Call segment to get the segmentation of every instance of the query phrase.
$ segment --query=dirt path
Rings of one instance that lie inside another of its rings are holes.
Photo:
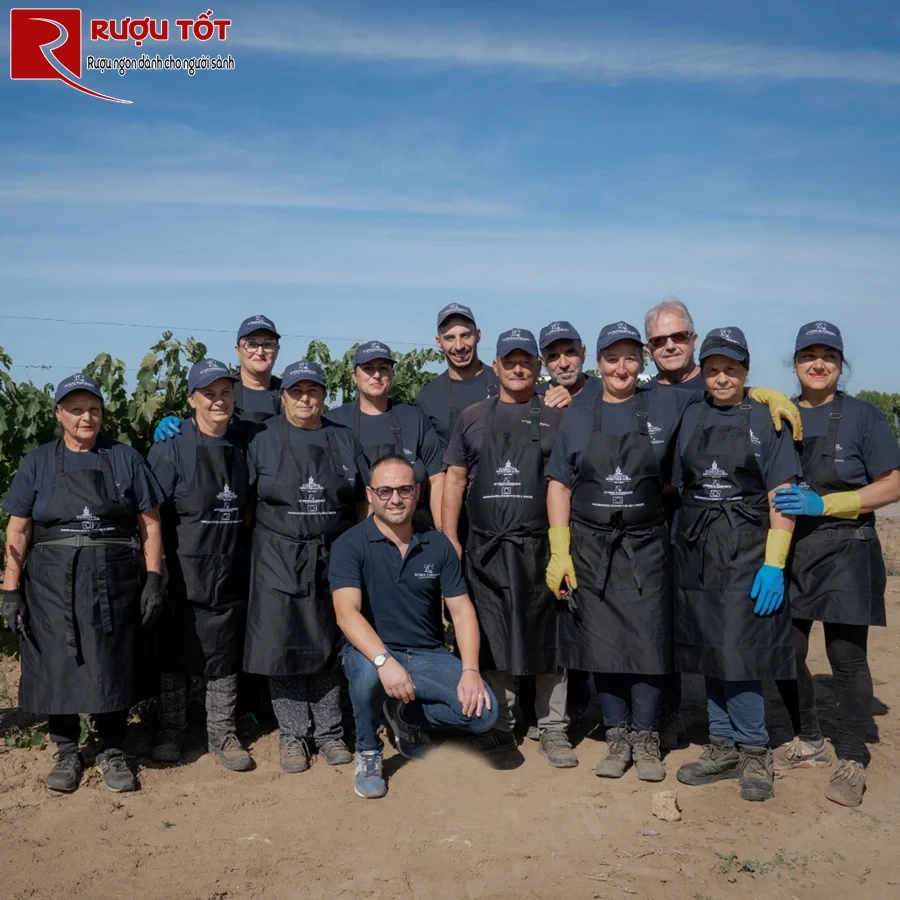
[[[669,824],[650,816],[653,787],[638,783],[632,771],[618,782],[600,781],[592,771],[605,746],[591,735],[579,743],[580,768],[566,771],[552,770],[527,741],[519,767],[498,772],[456,744],[437,746],[424,761],[401,765],[395,754],[387,759],[391,791],[384,801],[366,803],[352,795],[352,769],[317,765],[303,775],[281,775],[277,762],[277,737],[267,734],[253,746],[257,770],[242,775],[225,772],[206,755],[176,768],[142,768],[140,793],[118,796],[107,792],[93,770],[74,796],[51,796],[42,781],[52,761],[49,750],[0,751],[0,880],[5,898],[42,898],[224,900],[346,897],[379,900],[466,898],[654,898],[788,900],[900,897],[900,855],[896,846],[900,818],[900,718],[900,576],[889,583],[889,629],[872,629],[871,652],[876,695],[869,791],[860,810],[845,810],[822,797],[829,769],[793,773],[777,781],[775,800],[761,805],[741,802],[733,782],[693,789],[676,785],[674,769],[698,753],[696,745],[671,754],[664,789],[677,789],[684,821]],[[810,666],[818,676],[826,731],[834,724],[830,677],[817,627]],[[695,741],[704,735],[705,717],[700,681],[687,679],[686,719]],[[771,693],[770,714],[774,741],[786,739],[785,710]],[[883,533],[886,543],[900,552],[900,525]]]

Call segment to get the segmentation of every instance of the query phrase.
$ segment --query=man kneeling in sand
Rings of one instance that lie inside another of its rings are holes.
[[[366,799],[383,797],[387,790],[382,771],[382,743],[377,734],[383,713],[393,733],[399,754],[410,759],[422,745],[421,728],[482,734],[496,725],[498,704],[478,669],[480,638],[479,626],[454,547],[441,532],[412,523],[419,491],[413,467],[402,456],[390,454],[373,464],[367,494],[374,514],[342,535],[331,548],[329,578],[338,624],[349,642],[342,654],[356,726],[355,794]],[[441,599],[442,594],[452,619],[461,660],[445,649]]]

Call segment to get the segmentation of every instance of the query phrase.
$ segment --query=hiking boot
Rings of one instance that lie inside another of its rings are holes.
[[[172,763],[180,761],[181,757],[181,734],[178,730],[170,728],[162,728],[157,737],[156,743],[151,752],[151,757],[153,761],[161,763]]]
[[[530,725],[526,731],[526,735],[527,739],[531,740],[536,742],[541,740],[541,734],[539,729],[537,725]]]
[[[550,730],[540,735],[540,755],[546,757],[550,765],[559,768],[569,768],[578,766],[578,759],[565,731],[559,730]]]
[[[379,751],[362,751],[357,753],[354,778],[354,792],[359,796],[365,799],[374,799],[384,797],[388,791],[383,775],[383,754]]]
[[[597,776],[609,778],[619,778],[623,776],[632,758],[632,749],[627,728],[623,725],[615,728],[607,728],[606,733],[606,739],[608,748],[606,757],[597,764],[595,770]]]
[[[677,749],[682,741],[687,737],[686,730],[682,718],[679,713],[673,711],[668,707],[663,707],[660,712],[658,725],[659,743],[661,750],[670,751]]]
[[[486,755],[496,755],[518,751],[518,746],[514,732],[510,731],[502,731],[495,728],[490,731],[476,737],[476,746],[479,751]]]
[[[739,769],[740,753],[733,743],[710,735],[710,743],[705,745],[699,760],[682,765],[677,771],[676,778],[681,783],[694,786],[710,784],[720,780],[739,778]]]
[[[354,760],[352,754],[346,745],[342,740],[332,740],[321,743],[317,749],[320,756],[327,764],[332,766],[348,764]]]
[[[106,787],[113,792],[128,792],[135,791],[137,787],[135,776],[129,767],[124,753],[120,750],[112,748],[98,754],[95,763],[103,777]]]
[[[221,736],[208,735],[208,748],[211,753],[215,754],[224,767],[232,771],[240,772],[250,770],[253,764],[250,754],[243,746],[235,733],[229,732]]]
[[[823,737],[816,742],[803,740],[799,736],[795,736],[791,741],[781,745],[774,752],[774,770],[778,772],[798,768],[809,768],[831,766],[831,761],[830,753]]]
[[[774,797],[774,776],[772,754],[768,747],[759,747],[742,745],[740,749],[739,776],[740,780],[740,792],[742,799],[750,801],[765,801]]]
[[[69,793],[73,792],[78,788],[84,768],[81,754],[76,749],[58,750],[54,757],[56,761],[54,766],[48,774],[46,780],[47,787],[53,791]]]
[[[630,738],[632,749],[632,756],[636,769],[638,778],[643,781],[652,782],[660,782],[665,779],[666,771],[660,755],[660,737],[658,733],[653,731],[632,732]]]
[[[309,769],[311,761],[310,751],[306,740],[295,736],[281,734],[279,744],[279,757],[281,770],[287,773],[300,773]]]
[[[829,786],[825,793],[826,798],[845,807],[856,807],[860,805],[865,790],[866,780],[866,767],[854,760],[840,760],[837,771],[831,777]]]
[[[394,698],[387,698],[383,705],[383,714],[393,734],[395,747],[400,755],[407,759],[411,759],[415,755],[422,750],[423,744],[421,731],[418,727],[410,725],[403,720],[402,713],[403,702]]]

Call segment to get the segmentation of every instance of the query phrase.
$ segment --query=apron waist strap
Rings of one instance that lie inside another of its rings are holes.
[[[634,547],[632,543],[632,538],[650,535],[655,529],[655,524],[629,527],[621,523],[595,528],[593,533],[606,538],[602,543],[603,548],[597,571],[596,587],[598,594],[602,595],[607,585],[611,571],[613,555],[618,547],[622,549],[631,564],[632,572],[638,592],[642,592],[644,577],[640,567],[635,565]]]
[[[87,535],[80,534],[65,538],[34,541],[34,546],[45,545],[70,546],[81,548],[87,546],[112,545],[127,546],[137,549],[141,549],[140,537],[136,536],[129,538],[93,538]]]
[[[705,545],[707,532],[712,523],[722,517],[726,518],[732,537],[730,550],[732,559],[736,556],[739,542],[739,526],[749,524],[759,526],[764,524],[764,518],[760,511],[755,510],[743,502],[739,502],[731,504],[704,507],[700,514],[685,534],[686,541],[691,545],[701,543]],[[705,563],[706,555],[701,546],[699,580],[703,584],[705,573]]]

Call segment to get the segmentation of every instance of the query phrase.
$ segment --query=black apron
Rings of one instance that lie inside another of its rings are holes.
[[[572,554],[578,585],[574,595],[575,610],[560,606],[560,666],[586,671],[646,675],[666,674],[672,671],[672,584],[671,541],[665,518],[662,477],[649,433],[645,394],[639,391],[634,400],[640,431],[619,435],[602,433],[603,402],[601,394],[595,401],[593,431],[571,499]]]
[[[447,435],[447,444],[451,437],[456,423],[462,411],[463,410],[454,403],[452,387],[452,380],[449,375],[449,369],[445,378],[445,397],[448,409],[449,417],[449,429]],[[489,399],[497,395],[497,389],[495,385],[488,383],[485,399]]]
[[[51,714],[100,713],[127,709],[132,705],[136,647],[140,622],[140,595],[145,575],[135,512],[128,509],[116,485],[109,454],[112,442],[101,434],[96,442],[101,469],[66,472],[62,440],[56,442],[53,493],[41,520],[33,522],[33,542],[23,574],[31,637],[21,641],[22,672],[19,701],[21,707],[35,713]]]
[[[343,642],[336,620],[327,579],[330,548],[334,540],[356,522],[356,485],[345,476],[333,427],[323,427],[329,448],[299,445],[291,441],[290,425],[282,415],[273,426],[281,432],[282,452],[275,483],[259,494],[252,543],[251,584],[244,652],[244,671],[267,675],[293,675],[318,673],[332,669]]]
[[[270,389],[265,392],[271,396],[271,411],[251,411],[243,409],[244,395],[244,388],[240,381],[235,382],[233,389],[234,402],[235,406],[232,421],[239,421],[260,424],[272,418],[280,413],[280,380],[273,376]]]
[[[245,447],[211,442],[195,427],[184,431],[189,441],[193,441],[195,456],[194,476],[186,494],[164,510],[163,537],[168,573],[168,605],[161,626],[161,659],[163,671],[189,675],[224,676],[238,673],[241,669],[249,571],[249,534],[245,517],[250,495],[250,482]]]
[[[704,429],[711,401],[705,400],[697,425],[682,453],[683,489],[675,536],[676,597],[674,615],[674,652],[677,671],[700,674],[727,681],[795,679],[796,673],[789,602],[785,602],[775,614],[765,617],[755,616],[750,591],[757,572],[764,562],[769,520],[767,493],[763,476],[753,454],[750,436],[750,400],[742,401],[736,425],[717,425]]]
[[[885,602],[886,574],[881,545],[875,527],[875,513],[867,513],[853,520],[830,517],[797,516],[791,559],[788,564],[791,611],[795,619],[852,625],[886,625]],[[860,486],[844,483],[837,471],[834,453],[841,413],[843,394],[837,391],[832,405],[827,436],[806,438],[802,442],[802,469],[806,483],[818,494],[858,490]]]
[[[395,454],[410,461],[414,468],[416,480],[420,487],[420,496],[414,516],[414,521],[423,527],[433,528],[434,524],[429,505],[429,482],[424,463],[418,455],[418,447],[416,447],[416,454],[411,461],[405,451],[402,430],[391,400],[386,413],[389,417],[393,440],[392,444],[382,443],[371,445],[362,445],[361,430],[361,412],[359,399],[354,402],[352,421],[352,432],[363,447],[364,454],[370,467],[381,458],[390,454]]]
[[[465,553],[465,572],[482,630],[482,667],[515,675],[550,674],[557,672],[557,603],[544,582],[549,555],[546,489],[540,441],[540,401],[536,393],[531,402],[531,427],[525,436],[493,432],[493,423],[499,397],[490,404],[481,445],[477,475],[466,499],[469,527]]]

